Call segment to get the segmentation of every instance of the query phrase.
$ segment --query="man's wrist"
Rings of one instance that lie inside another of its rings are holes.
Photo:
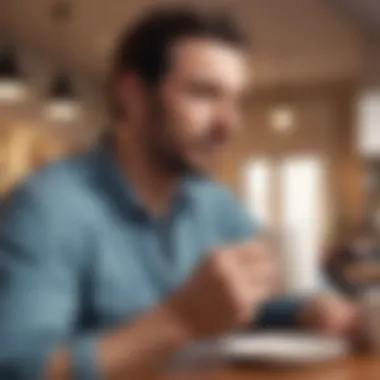
[[[192,335],[183,320],[175,310],[169,302],[158,307],[154,312],[154,317],[156,320],[158,325],[166,339],[168,344],[176,348],[180,348],[188,343],[193,340]]]

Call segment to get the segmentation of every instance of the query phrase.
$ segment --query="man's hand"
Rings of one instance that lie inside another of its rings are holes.
[[[328,293],[320,294],[313,297],[307,302],[300,312],[298,320],[300,326],[309,329],[315,330],[322,333],[334,335],[345,335],[350,338],[356,329],[357,331],[359,320],[359,314],[357,306],[353,303],[346,300],[336,295]]]
[[[257,241],[236,246],[220,249],[213,252],[184,287],[168,301],[166,306],[176,317],[188,332],[192,338],[218,336],[249,323],[257,311],[262,302],[269,298],[275,288],[277,277],[274,255],[265,243]]]

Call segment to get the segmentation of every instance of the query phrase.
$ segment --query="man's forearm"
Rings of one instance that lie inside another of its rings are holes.
[[[119,329],[106,335],[99,340],[96,349],[96,362],[101,378],[109,380],[124,378],[141,378],[143,372],[151,370],[165,361],[188,341],[189,337],[178,321],[173,316],[166,307],[158,307],[130,325]],[[74,374],[72,353],[69,347],[57,351],[51,358],[46,375],[44,380],[74,380]]]

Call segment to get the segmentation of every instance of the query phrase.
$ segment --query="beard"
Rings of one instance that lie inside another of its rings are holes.
[[[144,140],[146,143],[146,149],[150,158],[155,164],[159,166],[162,171],[172,176],[179,176],[200,174],[202,172],[193,166],[187,158],[185,154],[180,148],[181,144],[177,140],[175,134],[171,131],[175,129],[170,127],[174,124],[169,116],[170,113],[162,102],[161,98],[157,96],[151,100],[150,109],[144,128]]]
[[[175,148],[168,140],[163,141],[168,134],[163,133],[157,137],[152,136],[148,140],[148,151],[152,161],[160,166],[163,171],[173,176],[180,176],[192,174],[200,174],[200,170],[196,168],[188,161],[186,157]],[[171,138],[168,136],[169,140]]]
[[[225,146],[229,139],[228,130],[223,124],[215,123],[204,130],[208,131],[207,132],[193,140],[190,145],[184,141],[180,134],[180,125],[182,121],[173,116],[173,110],[169,109],[160,96],[156,94],[150,97],[149,108],[145,120],[143,131],[142,141],[146,144],[146,150],[152,161],[162,170],[170,175],[178,176],[187,175],[193,175],[208,176],[212,171],[218,152]],[[217,150],[213,157],[213,150]]]

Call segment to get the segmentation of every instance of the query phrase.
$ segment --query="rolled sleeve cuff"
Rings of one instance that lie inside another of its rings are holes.
[[[87,337],[83,337],[74,344],[73,349],[73,375],[75,380],[101,380],[100,370],[98,366],[97,353],[97,348],[98,338],[95,336],[91,336]]]

